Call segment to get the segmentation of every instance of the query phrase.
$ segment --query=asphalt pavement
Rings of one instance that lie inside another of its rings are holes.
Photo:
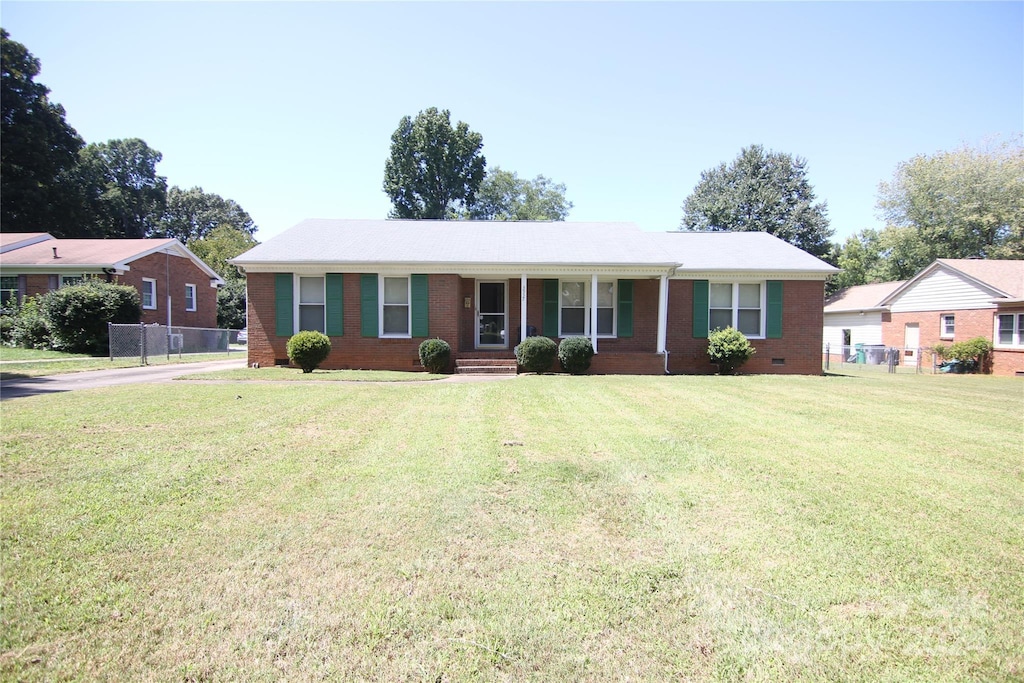
[[[209,371],[246,367],[246,357],[243,355],[232,359],[206,362],[144,366],[79,372],[37,377],[16,378],[0,380],[0,401],[16,398],[53,393],[130,384],[169,382],[180,376]]]

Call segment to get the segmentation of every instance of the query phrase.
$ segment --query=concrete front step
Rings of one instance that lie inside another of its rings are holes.
[[[457,374],[517,374],[517,362],[513,359],[464,358],[466,359],[456,359],[455,370]]]

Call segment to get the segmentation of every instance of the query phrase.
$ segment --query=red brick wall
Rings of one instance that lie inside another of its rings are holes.
[[[1023,307],[1015,310],[1007,309],[997,311],[993,309],[926,311],[924,312],[892,312],[889,320],[883,320],[882,332],[884,345],[902,348],[905,340],[905,325],[915,323],[919,324],[919,348],[929,349],[940,343],[946,345],[979,337],[994,341],[995,317],[1000,313],[1024,312]],[[1013,376],[1017,372],[1024,372],[1024,349],[1018,350],[997,349],[993,352],[989,369],[994,375]],[[941,318],[949,313],[955,316],[954,335],[952,339],[941,337]],[[930,355],[926,350],[922,355],[921,363],[930,364]]]
[[[331,337],[332,351],[321,367],[328,369],[421,370],[418,357],[418,349],[424,338],[388,339],[361,336],[361,273],[346,273],[343,277],[343,336]],[[275,273],[252,273],[247,276],[248,317],[248,362],[268,366],[287,359],[287,337],[278,337],[275,333]],[[429,337],[443,339],[452,345],[454,354],[459,333],[461,300],[458,296],[460,289],[460,278],[456,275],[428,275],[429,316]]]
[[[167,294],[171,294],[171,324],[175,326],[196,327],[217,327],[217,290],[210,286],[210,278],[189,258],[161,253],[155,253],[129,263],[131,270],[118,277],[120,283],[132,286],[141,292],[143,277],[157,280],[156,310],[143,310],[142,322],[167,324]],[[185,283],[196,285],[196,311],[190,312],[185,310]]]
[[[787,281],[784,286],[783,339],[752,340],[759,353],[744,367],[744,372],[806,374],[821,374],[822,282]],[[429,275],[430,336],[443,338],[451,344],[455,357],[490,355],[511,358],[520,324],[520,279],[508,279],[508,349],[484,352],[475,350],[476,303],[476,280],[455,275]],[[418,369],[418,347],[422,339],[382,339],[361,337],[360,274],[344,274],[344,336],[332,339],[333,350],[322,368]],[[592,364],[591,373],[660,374],[665,370],[664,357],[657,355],[658,279],[635,279],[634,284],[634,335],[628,338],[598,339],[598,353]],[[716,370],[706,356],[707,340],[692,338],[692,281],[670,280],[668,339],[671,372],[708,373]],[[256,273],[248,275],[249,327],[249,361],[267,365],[286,358],[287,338],[274,335],[274,274]],[[527,284],[528,294],[527,324],[543,331],[543,278],[530,278]],[[773,364],[772,359],[783,359],[783,365]],[[464,304],[466,297],[471,301],[468,309]]]
[[[818,281],[794,281],[783,283],[783,308],[782,337],[775,339],[751,339],[757,353],[740,369],[744,373],[799,374],[822,374],[821,342],[823,325],[824,282]],[[667,345],[670,353],[669,368],[672,373],[702,374],[716,372],[717,368],[710,361],[707,355],[707,339],[693,337],[692,322],[693,280],[670,280],[669,287],[668,336]]]
[[[178,256],[155,253],[129,263],[131,270],[113,278],[114,282],[134,287],[141,294],[142,278],[150,278],[157,281],[157,298],[155,310],[143,309],[141,322],[167,324],[167,293],[170,291],[172,299],[172,325],[190,327],[217,327],[217,290],[210,286],[210,278],[190,259]],[[33,296],[50,291],[50,274],[28,274],[26,278],[26,296]],[[196,311],[185,311],[185,283],[195,285],[196,299]],[[96,277],[105,280],[106,276],[101,273],[94,273]],[[170,278],[170,290],[168,288],[168,273]],[[61,282],[58,274],[57,283]]]

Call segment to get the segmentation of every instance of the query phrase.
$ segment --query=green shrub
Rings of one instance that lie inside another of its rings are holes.
[[[142,312],[137,290],[129,286],[112,284],[89,278],[78,285],[66,286],[48,293],[40,298],[40,310],[51,330],[51,345],[56,349],[78,353],[106,354],[108,350],[108,323],[123,324],[134,324],[140,322]]]
[[[15,315],[10,335],[11,343],[20,347],[32,349],[45,349],[50,347],[51,341],[51,332],[47,321],[40,310],[39,297],[28,297],[23,302]]]
[[[963,362],[969,371],[977,371],[983,367],[985,359],[991,352],[993,348],[991,341],[984,337],[980,336],[967,340],[953,343],[946,352],[946,358]]]
[[[451,357],[451,347],[447,342],[438,338],[433,339],[426,339],[420,345],[418,351],[421,364],[428,372],[437,374],[447,371]]]
[[[561,341],[558,347],[558,357],[564,371],[574,374],[583,374],[589,369],[594,352],[590,339],[585,337],[567,337]]]
[[[0,344],[7,345],[13,345],[13,333],[16,322],[16,315],[6,314],[0,314]]]
[[[950,355],[950,346],[946,345],[942,343],[937,343],[932,347],[932,351],[936,354],[937,358],[941,361],[949,360],[951,356]]]
[[[551,369],[558,354],[558,346],[552,339],[542,336],[528,337],[515,347],[515,354],[518,365],[527,372],[538,373],[545,373]]]
[[[731,374],[744,364],[756,351],[747,338],[739,331],[731,327],[713,330],[709,335],[708,354],[712,363],[718,364],[720,374]]]
[[[292,363],[302,368],[303,373],[310,373],[320,365],[328,356],[331,350],[331,343],[328,336],[318,331],[300,331],[289,339],[286,347],[288,356]]]

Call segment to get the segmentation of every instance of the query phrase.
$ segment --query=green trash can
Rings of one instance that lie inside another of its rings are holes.
[[[859,364],[866,364],[866,354],[864,348],[864,344],[860,343],[855,345],[856,355],[857,360],[855,361]]]

